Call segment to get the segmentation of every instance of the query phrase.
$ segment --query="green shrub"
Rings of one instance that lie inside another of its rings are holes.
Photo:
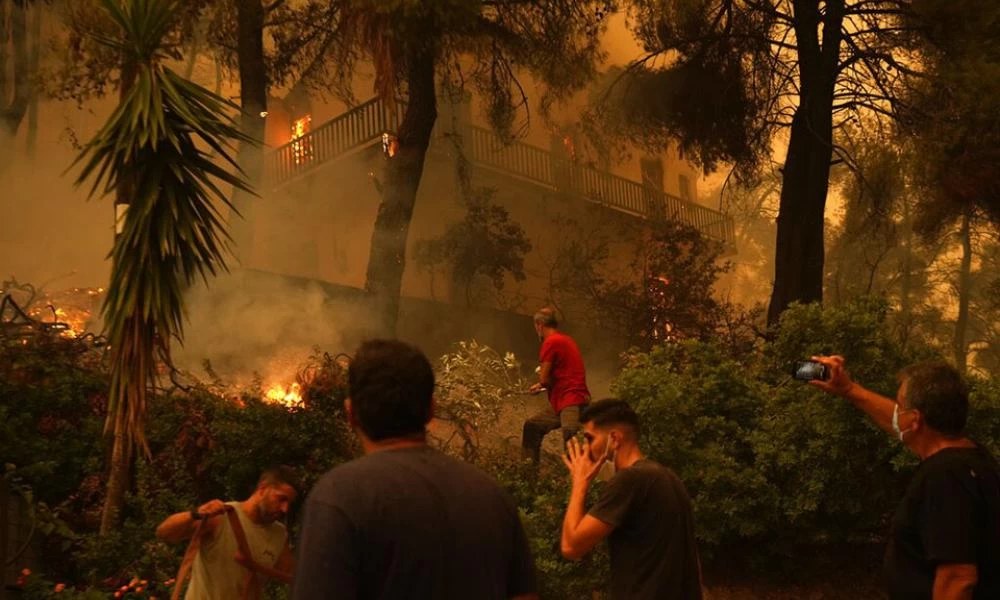
[[[543,464],[537,469],[531,464],[521,459],[520,448],[509,447],[501,450],[483,450],[478,456],[478,466],[495,478],[511,495],[519,509],[539,577],[539,590],[541,598],[576,599],[591,599],[595,590],[605,589],[608,579],[609,561],[604,544],[580,561],[569,561],[563,558],[560,551],[561,530],[569,494],[569,477],[562,464]],[[591,490],[588,504],[594,500],[600,489],[597,483]]]
[[[888,309],[881,301],[864,299],[836,307],[794,306],[783,315],[780,328],[758,354],[735,356],[720,344],[692,341],[632,355],[615,384],[616,394],[634,404],[643,422],[643,444],[651,457],[673,468],[685,483],[694,501],[698,534],[706,560],[717,565],[743,562],[752,567],[770,563],[791,572],[846,548],[865,548],[881,542],[887,532],[888,520],[917,461],[900,444],[882,432],[849,403],[791,378],[793,362],[819,354],[842,354],[853,377],[867,387],[894,398],[897,372],[905,365],[934,356],[927,348],[904,349],[895,339],[887,322]],[[994,381],[973,380],[970,430],[975,438],[995,449],[1000,436],[1000,386]]]

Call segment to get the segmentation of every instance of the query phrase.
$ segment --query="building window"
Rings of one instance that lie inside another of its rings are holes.
[[[662,192],[664,188],[664,170],[662,160],[658,157],[642,157],[640,160],[641,173],[643,185],[648,189],[656,190]]]
[[[689,202],[693,202],[693,196],[690,178],[683,174],[679,174],[679,192],[681,199]]]
[[[311,130],[311,115],[306,115],[292,122],[291,131],[292,151],[294,164],[299,165],[310,162],[313,158],[313,150],[311,137],[308,136]]]

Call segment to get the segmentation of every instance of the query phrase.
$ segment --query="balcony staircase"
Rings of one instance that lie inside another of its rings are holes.
[[[570,193],[611,208],[643,218],[654,219],[672,219],[691,225],[708,237],[722,242],[731,249],[734,238],[734,227],[732,218],[722,213],[610,173],[554,157],[548,150],[522,142],[508,143],[489,129],[463,123],[462,130],[464,151],[468,160],[476,167],[519,179],[556,192]],[[264,165],[264,185],[271,189],[277,189],[306,176],[337,159],[381,143],[384,133],[397,131],[405,106],[399,103],[392,107],[377,98],[361,104],[267,154]]]

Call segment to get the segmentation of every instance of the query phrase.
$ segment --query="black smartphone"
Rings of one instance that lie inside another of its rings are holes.
[[[826,365],[815,361],[798,361],[795,366],[793,376],[797,380],[803,381],[822,380],[827,380],[829,375]]]

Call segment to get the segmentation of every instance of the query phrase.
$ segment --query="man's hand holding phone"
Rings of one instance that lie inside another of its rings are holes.
[[[826,379],[815,379],[808,381],[809,384],[819,388],[829,393],[845,397],[850,395],[856,384],[851,378],[845,367],[845,362],[843,357],[839,356],[814,356],[810,359],[826,367]]]

